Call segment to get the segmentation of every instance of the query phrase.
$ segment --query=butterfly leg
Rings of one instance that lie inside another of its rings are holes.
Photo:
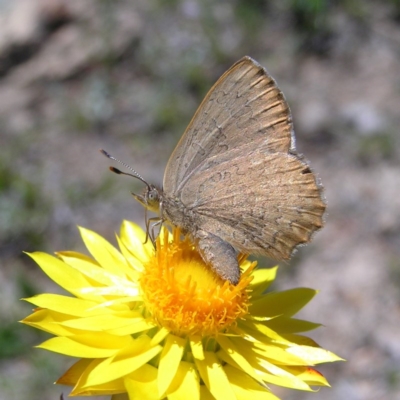
[[[154,231],[156,226],[162,225],[163,221],[160,217],[154,217],[152,218],[148,218],[146,221],[146,236],[144,244],[148,242],[149,237],[150,239],[154,246],[155,246],[155,244],[156,236]]]
[[[229,281],[235,285],[239,282],[240,274],[239,264],[237,259],[238,253],[231,245],[223,240],[219,237],[203,230],[197,230],[194,235],[197,244],[197,248],[205,262],[210,265],[213,270],[222,278]]]

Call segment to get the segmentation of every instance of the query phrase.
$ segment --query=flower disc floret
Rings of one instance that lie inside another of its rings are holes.
[[[146,265],[140,280],[140,284],[147,307],[159,325],[178,335],[214,335],[237,323],[235,322],[248,313],[250,291],[246,289],[251,281],[249,275],[255,264],[251,265],[246,273],[242,275],[241,280],[237,286],[233,285],[217,276],[204,262],[188,238],[181,240],[179,229],[175,231],[172,243],[168,241],[168,231],[164,230],[164,241],[157,240],[157,257]]]

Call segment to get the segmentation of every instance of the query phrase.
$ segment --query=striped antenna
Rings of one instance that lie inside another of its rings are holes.
[[[136,172],[132,167],[118,159],[114,157],[104,150],[100,148],[100,151],[104,156],[117,162],[124,166],[126,168],[133,172],[133,174],[124,172],[116,168],[111,166],[109,167],[111,171],[117,174],[125,175],[133,177],[138,179],[147,185],[148,188],[151,189],[150,186],[139,173]]]

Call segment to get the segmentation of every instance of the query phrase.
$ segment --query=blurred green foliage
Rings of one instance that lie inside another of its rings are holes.
[[[366,136],[359,139],[359,146],[358,155],[361,162],[365,165],[375,165],[380,162],[394,160],[396,155],[396,145],[395,136],[393,133],[384,132]]]
[[[15,170],[11,165],[0,165],[0,215],[1,219],[0,242],[0,253],[14,254],[16,250],[29,250],[43,245],[43,239],[42,235],[46,227],[49,217],[49,202],[37,188],[34,183],[29,181],[19,174]]]

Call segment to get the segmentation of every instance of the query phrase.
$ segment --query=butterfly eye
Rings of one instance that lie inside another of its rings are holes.
[[[154,191],[150,191],[148,194],[148,199],[151,201],[157,200],[158,196],[158,194]]]

